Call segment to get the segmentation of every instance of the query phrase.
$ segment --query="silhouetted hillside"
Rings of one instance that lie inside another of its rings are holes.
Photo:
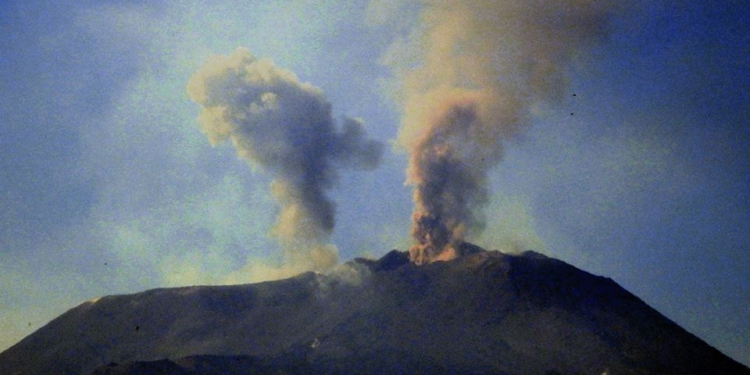
[[[515,255],[484,251],[468,244],[461,259],[418,266],[409,263],[407,254],[393,250],[378,261],[356,259],[325,275],[308,273],[284,280],[246,285],[156,289],[137,294],[105,297],[70,310],[0,355],[0,374],[352,374],[594,374],[750,374],[750,370],[696,338],[609,279],[595,276],[555,259],[531,252]]]

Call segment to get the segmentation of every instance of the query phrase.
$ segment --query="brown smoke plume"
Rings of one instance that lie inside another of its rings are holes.
[[[345,118],[339,130],[331,115],[331,106],[319,88],[300,82],[293,72],[275,66],[269,59],[256,59],[247,49],[239,48],[231,56],[215,56],[190,78],[188,85],[188,96],[204,108],[198,119],[212,146],[230,139],[240,157],[274,175],[271,191],[281,206],[281,212],[273,232],[285,249],[286,264],[297,270],[311,269],[320,270],[329,268],[337,262],[336,247],[325,244],[335,225],[335,206],[325,193],[336,183],[338,167],[374,169],[379,163],[383,148],[381,143],[367,139],[362,123],[357,119]]]
[[[609,15],[615,8],[614,2],[589,0],[423,0],[422,25],[414,34],[409,48],[418,49],[421,57],[418,66],[396,67],[402,83],[405,111],[399,141],[410,153],[407,183],[414,186],[414,207],[412,234],[417,243],[410,250],[412,262],[420,264],[457,257],[466,235],[482,229],[481,207],[488,199],[488,171],[502,159],[504,140],[516,134],[528,124],[531,110],[540,102],[560,99],[566,84],[566,71],[574,58],[605,35]]]

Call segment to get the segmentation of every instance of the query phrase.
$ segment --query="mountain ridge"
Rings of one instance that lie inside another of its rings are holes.
[[[409,373],[562,374],[750,374],[750,370],[695,337],[608,278],[593,275],[561,261],[533,252],[513,255],[489,251],[467,244],[459,259],[417,266],[409,262],[408,253],[393,250],[377,260],[356,258],[326,274],[308,272],[289,279],[245,285],[188,287],[150,290],[134,294],[105,297],[76,306],[0,355],[0,372],[4,374],[136,374],[133,366],[175,366],[191,374],[206,374],[185,363],[246,363],[246,370],[275,368],[285,373]],[[295,364],[287,369],[280,362]]]

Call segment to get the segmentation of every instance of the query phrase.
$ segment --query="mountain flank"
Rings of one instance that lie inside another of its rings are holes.
[[[234,286],[206,286],[151,290],[131,295],[108,296],[76,306],[0,355],[0,374],[342,374],[502,374],[506,375],[621,374],[723,374],[750,375],[750,370],[693,336],[608,278],[591,275],[561,261],[532,252],[510,255],[465,244],[460,259],[417,266],[409,262],[408,254],[394,250],[378,260],[355,259],[326,274],[306,273],[286,280]]]

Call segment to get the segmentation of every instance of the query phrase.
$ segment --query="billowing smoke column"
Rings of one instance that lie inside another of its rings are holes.
[[[566,71],[573,59],[579,58],[586,48],[605,36],[608,16],[614,9],[613,2],[589,0],[424,0],[420,28],[413,33],[410,49],[419,49],[421,60],[397,71],[402,82],[405,111],[399,142],[410,154],[407,183],[414,186],[414,208],[412,234],[416,242],[410,251],[412,261],[418,264],[457,257],[466,235],[483,227],[480,207],[488,200],[488,171],[499,162],[503,154],[503,140],[516,134],[529,123],[530,112],[539,103],[560,98],[566,85]]]
[[[256,59],[247,49],[239,48],[230,56],[215,56],[189,79],[188,88],[189,97],[204,108],[198,119],[212,146],[229,139],[241,157],[273,174],[272,193],[281,205],[281,212],[273,232],[285,249],[287,267],[319,270],[331,267],[338,261],[335,247],[325,244],[335,225],[335,207],[325,193],[336,183],[338,167],[373,169],[378,165],[382,152],[383,144],[367,139],[362,123],[357,119],[344,118],[341,130],[337,128],[331,113],[331,106],[319,88],[300,82],[292,72],[278,67],[269,59]]]

